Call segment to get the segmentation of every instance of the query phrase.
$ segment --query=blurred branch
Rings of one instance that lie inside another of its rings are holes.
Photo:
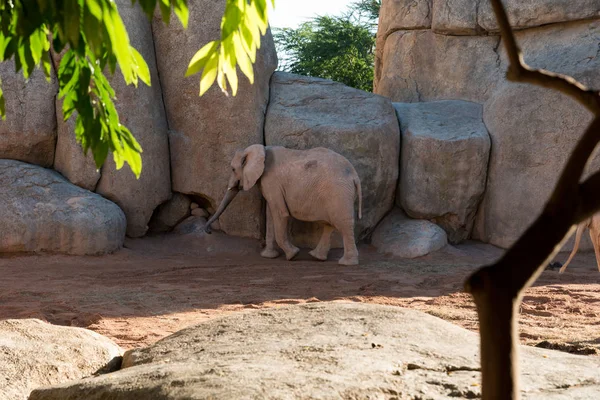
[[[561,174],[558,182],[543,212],[496,264],[478,270],[465,282],[465,290],[473,295],[480,322],[482,378],[482,396],[484,400],[511,400],[520,398],[518,380],[518,349],[516,317],[524,289],[531,285],[543,270],[547,262],[558,252],[574,225],[588,217],[600,208],[600,172],[593,175],[580,185],[579,182],[588,160],[600,140],[600,96],[598,91],[590,90],[572,78],[541,70],[534,70],[525,64],[501,0],[491,0],[510,63],[506,78],[514,82],[529,83],[559,91],[572,97],[597,116],[577,144]]]

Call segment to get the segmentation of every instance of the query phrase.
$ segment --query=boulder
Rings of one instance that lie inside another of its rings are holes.
[[[130,0],[118,0],[119,12],[128,31],[132,47],[137,49],[147,62],[151,75],[151,88],[140,82],[136,89],[132,84],[127,86],[119,70],[110,80],[119,101],[115,102],[122,124],[128,127],[143,149],[143,170],[138,180],[127,167],[117,171],[113,160],[110,154],[102,169],[102,176],[97,186],[96,191],[119,205],[127,217],[127,235],[131,237],[139,237],[144,235],[148,229],[147,225],[156,207],[170,198],[171,194],[170,163],[168,137],[168,130],[160,83],[157,70],[151,24],[138,3],[132,5]]]
[[[5,320],[0,321],[0,388],[0,400],[25,400],[34,388],[62,383],[90,376],[102,372],[109,372],[119,368],[121,361],[122,350],[112,341],[92,331],[80,328],[56,326],[35,319]]]
[[[300,305],[242,312],[212,319],[174,334],[147,348],[129,351],[124,356],[123,369],[114,373],[34,390],[29,400],[98,399],[130,400],[147,399],[224,399],[245,398],[326,399],[349,398],[355,399],[420,398],[434,399],[477,398],[481,396],[478,335],[435,317],[418,311],[391,306],[338,302]],[[564,398],[595,399],[600,388],[600,359],[574,355],[545,349],[521,347],[521,394],[528,400]]]
[[[174,193],[172,198],[158,207],[149,223],[150,231],[155,232],[166,232],[171,230],[180,222],[190,215],[190,209],[191,201],[188,196],[178,193]]]
[[[496,89],[484,107],[484,121],[492,138],[492,148],[486,193],[478,214],[474,237],[503,248],[510,247],[540,213],[555,185],[559,175],[576,143],[592,120],[591,114],[570,98],[552,90],[521,84],[505,82]],[[600,87],[600,58],[597,53],[600,40],[600,21],[585,21],[567,24],[554,25],[517,32],[517,40],[523,51],[525,60],[534,67],[570,75],[591,87]],[[600,157],[596,156],[593,162],[588,165],[588,171],[600,170]],[[501,69],[506,70],[507,62],[503,53]]]
[[[57,138],[54,165],[54,169],[58,171],[72,183],[87,190],[94,191],[101,176],[100,170],[97,169],[91,150],[85,155],[81,146],[77,141],[75,134],[75,127],[76,113],[65,122],[62,111],[62,100],[56,99],[57,131]]]
[[[0,197],[2,204],[0,211],[0,224],[2,231],[0,238],[0,253],[23,252],[55,252],[80,255],[110,253],[122,247],[125,233],[126,221],[125,216],[118,206],[98,195],[73,185],[55,171],[13,160],[0,160]]]
[[[496,52],[500,38],[492,36],[453,36],[437,34],[430,30],[425,31],[396,31],[386,39],[376,71],[375,93],[391,98],[394,102],[408,102],[459,99],[481,103],[486,100],[500,77],[499,57]]]
[[[477,33],[479,27],[477,25],[477,13],[480,6],[479,3],[490,3],[489,0],[481,0],[477,1],[469,0],[433,0],[433,7],[432,28],[434,32],[439,33],[457,35],[473,35]]]
[[[423,256],[439,250],[446,246],[448,242],[446,233],[443,229],[431,222],[424,220],[417,220],[408,218],[400,209],[396,208],[380,223],[373,233],[371,241],[372,245],[377,248],[380,253],[390,254],[396,257],[405,258],[415,258]]]
[[[511,25],[515,29],[521,29],[535,27],[554,23],[583,20],[587,19],[600,18],[600,2],[597,0],[579,0],[575,2],[571,0],[503,0]],[[483,29],[490,32],[498,32],[499,30],[497,22],[490,1],[479,1],[478,16],[478,25]]]
[[[360,239],[367,235],[393,206],[395,188],[397,184],[398,172],[399,143],[400,139],[398,122],[391,102],[387,99],[328,80],[278,72],[273,75],[271,86],[271,97],[265,124],[265,145],[278,145],[294,149],[306,149],[318,147],[326,147],[346,157],[353,165],[361,180],[363,207],[361,220],[356,220],[356,238]],[[316,245],[320,236],[318,223],[294,224],[294,241],[301,246],[312,247]]]
[[[429,29],[432,23],[432,0],[383,0],[381,4],[376,42],[375,67],[375,73],[374,86],[376,94],[381,68],[381,64],[385,42],[390,35],[400,30]]]
[[[440,101],[427,103],[393,103],[401,125],[402,136],[400,177],[396,202],[412,218],[432,220],[447,232],[450,242],[457,243],[469,237],[473,226],[474,219],[485,189],[491,140],[482,119],[482,105],[463,101]]]
[[[1,87],[3,91],[6,105],[6,121],[0,121],[0,159],[11,159],[18,160],[47,167],[51,167],[53,163],[56,140],[56,120],[54,100],[58,92],[58,83],[53,69],[51,73],[51,81],[47,82],[43,72],[36,67],[27,82],[21,72],[15,73],[13,60],[0,63]]]
[[[245,148],[253,144],[263,144],[264,117],[269,97],[269,80],[278,63],[274,43],[270,32],[264,37],[254,66],[255,81],[252,86],[240,72],[238,94],[234,97],[224,95],[216,84],[202,97],[198,96],[200,75],[184,78],[185,72],[192,57],[204,44],[219,38],[221,17],[224,11],[226,0],[202,0],[189,3],[190,14],[188,28],[184,30],[179,22],[174,20],[167,27],[157,15],[153,23],[157,59],[169,125],[172,130],[169,135],[173,186],[173,190],[181,193],[202,197],[216,209],[226,191],[231,160],[236,150]],[[229,207],[220,219],[224,231],[231,235],[259,238],[264,228],[264,217],[260,192],[255,188],[251,192],[240,195]]]

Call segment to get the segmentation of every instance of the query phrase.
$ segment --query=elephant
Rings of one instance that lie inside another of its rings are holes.
[[[275,258],[279,256],[275,243],[284,251],[287,260],[292,260],[300,250],[290,242],[288,225],[290,217],[303,221],[323,222],[324,227],[319,243],[309,254],[320,261],[326,260],[330,249],[332,231],[337,230],[343,235],[344,253],[338,263],[342,265],[358,265],[358,252],[354,235],[355,213],[355,201],[358,197],[358,218],[362,218],[362,195],[360,179],[352,164],[343,156],[329,149],[321,147],[304,150],[298,150],[277,146],[252,145],[236,152],[231,162],[231,172],[226,193],[218,209],[205,226],[206,232],[210,233],[210,226],[224,211],[240,190],[248,191],[257,184],[267,204],[266,211],[266,244],[260,255],[266,258]]]
[[[595,253],[598,270],[600,271],[600,214],[597,214],[592,217],[582,222],[577,226],[576,235],[574,246],[570,255],[568,259],[562,267],[560,268],[559,273],[563,273],[575,255],[579,247],[582,235],[585,228],[588,228],[594,249]]]

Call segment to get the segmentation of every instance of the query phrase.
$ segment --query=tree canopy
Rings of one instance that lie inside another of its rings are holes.
[[[110,150],[118,170],[126,163],[138,178],[142,169],[141,147],[128,128],[121,124],[113,101],[115,93],[105,75],[106,70],[113,75],[118,65],[126,83],[136,85],[140,80],[147,85],[151,84],[149,69],[141,54],[130,45],[129,37],[114,0],[0,0],[0,62],[14,60],[16,73],[21,71],[27,80],[36,67],[41,67],[49,81],[51,76],[50,47],[57,53],[65,51],[57,71],[59,86],[59,98],[63,99],[63,115],[65,119],[76,118],[75,136],[85,152],[91,149],[97,168],[101,167]],[[200,96],[216,81],[226,94],[229,89],[235,97],[238,84],[236,66],[253,82],[252,68],[261,39],[268,27],[268,0],[227,0],[221,27],[221,38],[203,46],[190,61],[186,76],[201,72]],[[187,0],[138,0],[142,9],[151,19],[158,4],[164,22],[169,24],[172,11],[186,28],[189,14]],[[5,119],[5,100],[0,86],[0,113]]]
[[[375,29],[382,0],[360,0],[351,4],[347,12],[341,16],[319,16],[302,24],[296,29],[289,28],[279,29],[274,32],[274,37],[278,47],[281,60],[280,65],[282,70],[298,74],[331,79],[365,91],[372,91],[374,68]]]

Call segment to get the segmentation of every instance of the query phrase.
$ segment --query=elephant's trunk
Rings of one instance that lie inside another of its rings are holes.
[[[226,191],[225,195],[220,204],[217,210],[213,216],[209,219],[204,229],[206,233],[210,234],[212,233],[211,228],[211,224],[220,217],[220,215],[224,212],[227,207],[237,195],[239,191],[239,187],[232,187]]]

